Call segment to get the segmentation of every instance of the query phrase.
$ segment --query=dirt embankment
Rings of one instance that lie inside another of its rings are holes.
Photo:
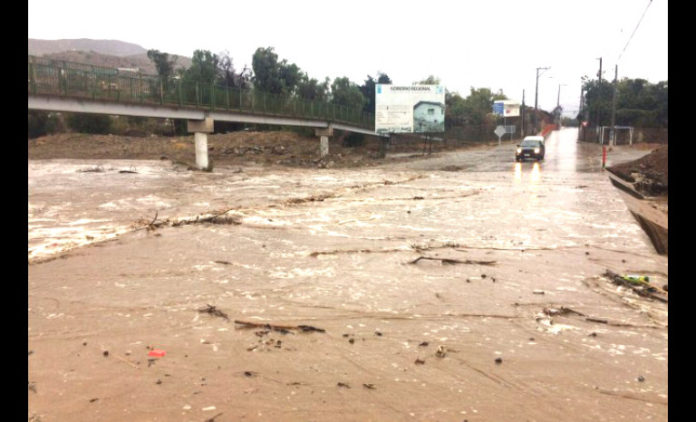
[[[668,146],[666,145],[653,151],[649,154],[635,161],[620,164],[610,167],[609,170],[625,181],[632,183],[635,189],[644,195],[649,196],[659,196],[667,194],[668,186]]]
[[[289,131],[239,131],[222,134],[208,135],[209,158],[214,165],[276,165],[294,167],[360,167],[382,164],[383,160],[379,159],[380,139],[366,136],[362,146],[348,147],[343,144],[347,134],[340,133],[330,139],[329,155],[321,160],[318,138]],[[144,159],[148,160],[167,159],[192,165],[195,161],[195,153],[192,136],[167,137],[157,136],[141,137],[113,135],[98,135],[74,133],[62,133],[28,140],[28,159]],[[423,141],[419,139],[394,140],[388,147],[389,152],[404,152],[423,153]],[[442,143],[435,143],[432,147],[432,153],[447,148]]]
[[[629,209],[651,240],[658,253],[663,254],[668,254],[668,205],[667,201],[668,185],[668,147],[664,145],[637,160],[613,166],[607,169],[618,178],[623,180],[633,187],[622,187],[621,183],[611,180],[614,185],[628,192],[631,196],[625,196],[624,200]],[[635,194],[634,190],[648,198],[639,199],[640,195]]]

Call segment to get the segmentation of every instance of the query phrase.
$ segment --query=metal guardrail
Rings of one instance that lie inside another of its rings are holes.
[[[374,130],[374,116],[361,110],[325,102],[306,100],[292,96],[285,96],[263,92],[252,89],[242,89],[211,83],[185,82],[180,79],[164,79],[159,76],[128,72],[122,72],[117,69],[72,62],[52,60],[39,57],[28,56],[28,93],[32,95],[44,95],[107,101],[119,103],[162,105],[216,111],[231,111],[251,114],[324,120]]]

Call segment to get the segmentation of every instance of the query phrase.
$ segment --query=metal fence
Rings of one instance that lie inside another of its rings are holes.
[[[180,79],[164,79],[159,76],[128,72],[122,72],[117,69],[29,56],[28,61],[28,93],[36,95],[48,95],[136,104],[155,104],[188,108],[248,113],[258,115],[264,115],[310,119],[318,119],[361,127],[370,130],[374,130],[374,115],[355,108],[351,108],[327,102],[305,100],[297,97],[272,94],[253,89],[242,89],[211,83],[185,82]]]

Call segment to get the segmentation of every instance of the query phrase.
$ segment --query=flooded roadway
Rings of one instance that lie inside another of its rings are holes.
[[[667,307],[621,290],[600,276],[606,271],[648,274],[658,283],[667,283],[667,258],[657,254],[602,170],[598,145],[576,144],[574,129],[551,134],[544,163],[514,163],[514,145],[443,154],[426,159],[362,170],[221,169],[212,174],[185,172],[163,162],[91,162],[71,160],[30,161],[29,169],[29,295],[29,383],[29,414],[47,420],[204,420],[222,412],[216,420],[494,420],[577,421],[662,420],[667,418]],[[143,230],[154,218],[178,221],[225,210],[236,224],[197,223]],[[310,333],[243,330],[234,320],[286,325],[310,324],[327,331]],[[637,158],[646,152],[618,147],[609,154],[609,163]],[[197,311],[210,303],[229,315],[230,321]],[[146,346],[167,350],[166,357],[149,363]],[[550,316],[544,309],[563,307],[577,312]],[[78,172],[100,163],[103,172]],[[118,173],[134,165],[138,173]],[[440,171],[456,165],[463,171]]]

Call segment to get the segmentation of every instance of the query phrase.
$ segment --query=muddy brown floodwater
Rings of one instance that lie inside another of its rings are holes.
[[[514,145],[446,153],[426,159],[359,170],[232,168],[197,174],[157,161],[53,160],[29,161],[29,417],[35,420],[227,421],[248,420],[295,421],[355,420],[364,421],[638,421],[667,419],[667,304],[639,296],[602,276],[605,271],[649,275],[654,286],[667,284],[667,257],[658,255],[602,169],[597,145],[576,144],[574,129],[552,133],[545,162],[514,164]],[[610,156],[615,162],[632,160],[648,152],[618,147]],[[247,328],[234,320],[271,325]],[[164,357],[149,357],[152,348],[166,351]],[[293,329],[303,324],[326,331]],[[99,165],[102,171],[80,172]],[[119,173],[133,167],[138,173]]]

